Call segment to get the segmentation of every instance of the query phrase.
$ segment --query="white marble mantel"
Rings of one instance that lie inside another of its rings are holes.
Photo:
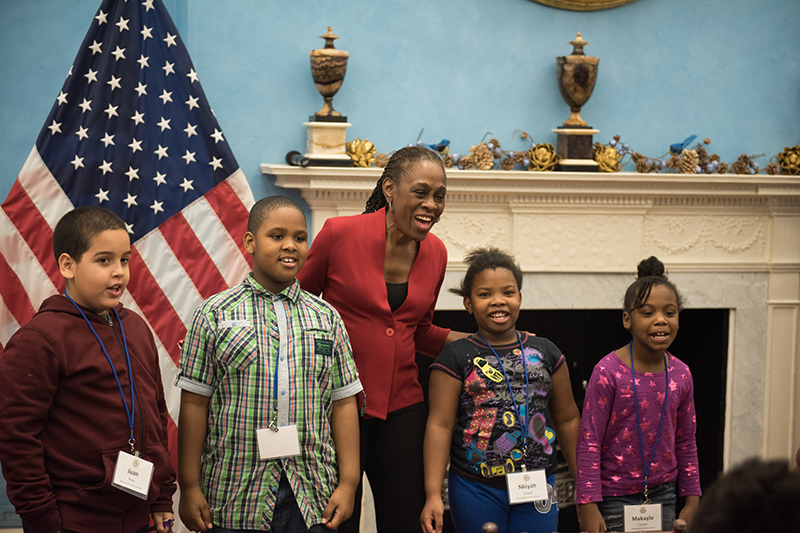
[[[661,258],[691,308],[727,308],[731,312],[724,459],[726,467],[750,456],[793,458],[800,441],[800,177],[759,175],[594,173],[447,170],[447,209],[433,232],[447,244],[449,259],[445,286],[456,286],[462,274],[464,253],[475,246],[491,244],[513,252],[525,272],[529,309],[619,309],[624,288],[633,280],[636,263],[651,254]],[[277,186],[299,189],[312,210],[311,228],[314,235],[328,217],[361,213],[382,169],[308,167],[262,164],[262,173],[275,176]],[[438,309],[462,309],[460,299],[441,291]]]

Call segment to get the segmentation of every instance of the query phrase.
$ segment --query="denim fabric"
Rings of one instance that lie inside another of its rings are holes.
[[[604,497],[603,501],[597,504],[605,522],[607,531],[624,531],[624,505],[641,505],[644,501],[644,496],[640,493],[628,495],[612,497]],[[676,516],[676,483],[672,482],[650,488],[648,493],[652,504],[662,504],[662,531],[671,531],[673,522]]]
[[[450,507],[456,533],[481,533],[483,523],[490,521],[498,525],[498,533],[552,533],[558,529],[558,507],[553,475],[547,477],[548,488],[551,498],[547,500],[510,505],[507,490],[472,481],[451,472],[448,481]]]
[[[284,472],[281,478],[276,498],[276,505],[269,531],[272,533],[336,533],[337,530],[328,529],[324,524],[315,524],[307,528],[303,517],[298,506],[290,485]],[[209,533],[262,533],[257,530],[240,530],[228,529],[215,526]]]

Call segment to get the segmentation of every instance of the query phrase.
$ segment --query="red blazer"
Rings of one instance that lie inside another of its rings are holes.
[[[374,213],[328,219],[313,241],[306,263],[297,276],[303,289],[323,297],[341,314],[352,343],[354,357],[366,395],[366,416],[385,419],[388,413],[423,401],[422,389],[418,382],[418,371],[415,361],[415,350],[434,358],[438,355],[450,330],[434,326],[431,321],[446,269],[447,253],[443,242],[431,233],[420,245],[418,254],[410,272],[408,295],[402,306],[392,313],[389,306],[384,276],[385,238],[385,208]]]

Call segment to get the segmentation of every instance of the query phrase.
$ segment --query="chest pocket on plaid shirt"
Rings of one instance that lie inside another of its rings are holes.
[[[302,363],[306,372],[310,375],[315,377],[319,382],[327,381],[330,374],[333,360],[333,352],[335,348],[335,342],[333,333],[328,330],[321,330],[312,329],[303,332],[303,348]]]
[[[218,352],[218,364],[226,370],[240,371],[245,369],[258,359],[258,353],[255,328],[249,326],[220,327],[217,334],[217,341],[220,348]]]

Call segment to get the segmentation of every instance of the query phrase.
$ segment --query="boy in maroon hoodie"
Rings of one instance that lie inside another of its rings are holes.
[[[165,532],[171,523],[175,477],[167,446],[167,414],[155,342],[143,318],[118,303],[129,281],[130,241],[123,221],[111,211],[98,207],[80,207],[66,214],[58,223],[53,234],[54,251],[60,272],[66,281],[66,293],[47,298],[31,321],[13,335],[0,359],[0,458],[10,500],[21,517],[26,533],[99,532],[146,533],[151,515],[159,532]]]

